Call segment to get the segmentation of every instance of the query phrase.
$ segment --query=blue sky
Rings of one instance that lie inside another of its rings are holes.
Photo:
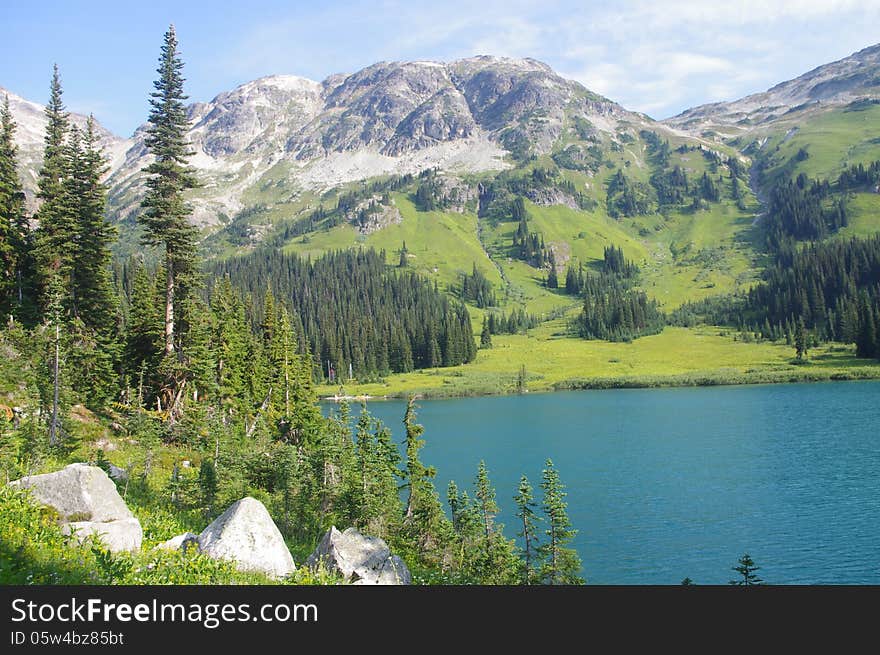
[[[244,82],[274,73],[298,74],[318,81],[333,73],[353,71],[380,60],[447,59],[483,54],[537,58],[552,65],[557,71],[629,107],[663,119],[695,104],[732,99],[760,90],[880,41],[880,0],[730,0],[722,3],[703,0],[623,0],[619,2],[482,0],[344,2],[156,0],[136,3],[106,0],[28,3],[12,0],[3,8],[0,47],[0,85],[29,99],[45,103],[52,62],[60,65],[68,109],[93,114],[108,128],[125,137],[144,121],[162,35],[170,22],[176,24],[185,63],[186,88],[192,100],[205,101]]]

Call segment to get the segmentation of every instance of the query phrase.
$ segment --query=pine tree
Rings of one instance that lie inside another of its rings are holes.
[[[425,442],[420,438],[424,431],[424,427],[416,423],[415,398],[410,396],[403,421],[406,430],[405,447],[405,459],[401,489],[406,489],[406,500],[403,525],[414,544],[424,557],[426,551],[439,550],[451,526],[448,525],[432,481],[436,474],[435,468],[422,464],[419,458],[419,453]]]
[[[489,328],[489,323],[487,317],[484,316],[481,333],[480,342],[480,348],[485,349],[491,348],[492,346],[491,332]]]
[[[495,520],[499,510],[496,500],[496,493],[489,479],[485,463],[481,460],[475,482],[475,499],[474,508],[478,521],[480,533],[477,542],[482,546],[474,554],[473,569],[481,584],[512,584],[517,581],[521,565],[513,542],[504,537],[500,525],[496,525]]]
[[[225,277],[215,283],[210,304],[213,315],[213,333],[212,342],[216,371],[216,382],[221,403],[225,407],[230,407],[243,412],[248,404],[245,379],[248,361],[248,342],[249,330],[245,313],[245,308],[238,293],[233,289],[228,278]],[[278,364],[269,354],[272,365]],[[276,330],[272,334],[273,339],[277,338]],[[256,401],[263,403],[263,397]]]
[[[186,381],[192,386],[187,388],[187,397],[191,396],[194,402],[214,395],[216,388],[216,381],[214,376],[215,366],[211,342],[213,326],[211,312],[208,305],[197,295],[187,295],[181,304],[185,320],[178,324],[182,336],[180,356],[186,373]]]
[[[106,187],[101,180],[107,169],[95,129],[94,118],[89,116],[84,132],[75,131],[76,138],[72,139],[69,176],[67,180],[68,202],[74,214],[75,226],[72,261],[73,307],[74,316],[82,319],[85,325],[111,334],[115,332],[116,301],[110,276],[111,246],[116,237],[117,229],[105,220]]]
[[[66,141],[69,130],[69,118],[63,103],[60,75],[56,64],[54,68],[50,89],[50,98],[45,110],[47,125],[44,143],[43,163],[38,176],[38,197],[42,202],[36,216],[39,226],[35,234],[35,245],[34,249],[37,279],[43,310],[55,301],[55,297],[60,289],[63,295],[69,298],[76,228],[74,215],[68,204],[70,197],[65,191],[65,181],[69,174]],[[54,275],[59,277],[59,284],[52,281]]]
[[[544,562],[541,569],[541,578],[549,584],[583,584],[584,580],[579,577],[581,563],[576,551],[566,546],[571,542],[577,531],[572,529],[567,513],[567,504],[564,499],[566,495],[558,473],[550,459],[548,459],[543,470],[541,487],[543,491],[542,507],[546,517],[548,527],[545,533],[549,540],[539,548]]]
[[[760,569],[746,552],[738,561],[737,566],[730,569],[742,575],[741,579],[736,579],[729,582],[730,585],[746,586],[759,585],[763,584],[763,580],[754,573]]]
[[[24,298],[25,273],[27,269],[28,247],[27,241],[29,232],[25,212],[25,196],[17,171],[17,149],[14,139],[16,126],[13,120],[7,94],[0,112],[0,318],[15,311],[20,317]]]
[[[459,519],[462,510],[461,497],[458,487],[454,480],[450,480],[447,486],[447,503],[450,509],[453,530],[458,531],[459,529]]]
[[[142,203],[144,210],[139,219],[145,230],[144,243],[164,247],[165,285],[164,351],[168,356],[175,351],[175,303],[177,288],[183,276],[194,275],[197,269],[197,230],[189,221],[190,207],[184,202],[184,191],[198,186],[194,174],[186,162],[191,153],[185,137],[189,126],[184,100],[182,71],[183,63],[179,55],[176,33],[173,24],[165,34],[158,67],[159,78],[154,82],[155,91],[151,93],[150,102],[151,108],[145,142],[148,150],[156,158],[144,171],[148,174],[147,191]]]
[[[801,361],[806,357],[808,348],[807,343],[807,335],[805,323],[802,316],[798,320],[795,331],[794,342],[797,360]]]
[[[129,310],[126,324],[124,352],[124,368],[131,381],[140,384],[140,378],[143,373],[153,375],[158,365],[162,350],[162,311],[158,301],[158,290],[156,284],[156,277],[151,275],[143,263],[137,263],[134,270]],[[144,381],[150,386],[152,381],[148,379]]]
[[[390,439],[390,432],[378,421],[374,419],[363,404],[355,432],[355,459],[357,468],[356,515],[352,520],[373,535],[385,538],[397,527],[400,508],[400,500],[395,479],[400,454]]]
[[[516,516],[520,519],[520,531],[516,534],[523,539],[522,553],[523,557],[523,563],[521,579],[524,584],[530,584],[537,579],[537,567],[535,566],[538,544],[536,523],[540,518],[535,513],[536,504],[534,501],[532,488],[526,476],[522,474],[517,493],[514,498],[517,508]]]
[[[489,480],[485,462],[481,460],[478,467],[478,471],[475,486],[475,497],[478,503],[483,530],[487,549],[494,530],[494,520],[499,508],[496,502],[496,494]]]
[[[405,512],[405,517],[410,520],[419,504],[423,481],[431,479],[434,475],[433,468],[424,466],[419,459],[418,455],[425,442],[420,438],[424,431],[424,427],[416,423],[415,404],[415,398],[411,396],[408,402],[403,422],[405,427],[405,448],[406,466],[404,487],[407,491],[407,498]]]
[[[880,350],[877,350],[878,337],[880,337],[880,332],[877,328],[877,323],[874,316],[874,311],[867,293],[862,293],[859,302],[859,329],[856,341],[856,350],[857,356],[867,358],[876,356],[880,356]]]

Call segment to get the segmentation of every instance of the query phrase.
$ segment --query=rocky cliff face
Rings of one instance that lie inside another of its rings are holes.
[[[463,173],[504,169],[511,151],[520,155],[548,153],[561,133],[567,117],[580,115],[613,130],[617,119],[630,116],[621,106],[591,93],[577,83],[556,75],[549,67],[537,61],[479,57],[447,63],[427,62],[382,62],[347,76],[335,75],[320,83],[292,76],[272,76],[251,82],[190,109],[192,127],[189,136],[196,153],[192,161],[205,183],[194,202],[196,223],[209,226],[244,209],[242,197],[251,188],[273,184],[287,199],[304,190],[321,191],[342,184],[383,174],[417,173],[429,167]],[[136,210],[140,193],[140,170],[149,160],[143,144],[143,130],[137,131],[123,162],[111,173],[111,203],[122,217]]]

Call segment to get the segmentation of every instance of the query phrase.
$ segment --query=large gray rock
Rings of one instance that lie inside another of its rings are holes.
[[[401,585],[411,584],[411,575],[405,564],[397,555],[393,555],[385,542],[381,538],[362,535],[356,528],[349,528],[340,533],[334,526],[326,532],[317,548],[308,558],[307,565],[313,569],[322,566],[328,570],[339,573],[354,584]]]
[[[198,548],[198,535],[191,532],[187,532],[155,545],[153,550],[168,550],[170,551],[185,550],[191,547]]]
[[[261,572],[272,577],[280,578],[288,575],[295,570],[295,564],[280,532],[263,504],[254,498],[245,497],[232,505],[220,516],[202,531],[198,538],[199,550],[213,558],[234,561],[240,570]]]
[[[111,464],[109,466],[109,475],[114,481],[119,482],[126,482],[129,478],[129,472],[125,469],[119,467]]]
[[[57,472],[26,477],[9,483],[11,486],[30,490],[31,496],[39,503],[53,508],[65,522],[72,521],[105,522],[132,518],[133,515],[118,492],[114,483],[101,468],[76,462]]]
[[[96,535],[101,542],[112,552],[131,551],[140,551],[143,535],[143,531],[137,518],[127,518],[104,522],[80,521],[63,524],[62,531],[66,534],[72,534],[81,542],[91,535]]]

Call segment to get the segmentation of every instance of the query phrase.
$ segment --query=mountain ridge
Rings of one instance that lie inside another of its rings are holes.
[[[818,66],[794,78],[780,82],[764,91],[754,93],[732,101],[709,103],[693,107],[662,121],[668,125],[702,135],[714,130],[728,137],[734,137],[755,127],[783,119],[800,118],[807,111],[843,105],[865,97],[880,98],[880,43],[862,49],[836,61]]]
[[[664,121],[654,121],[557,74],[548,64],[531,58],[519,59],[481,55],[449,61],[381,61],[349,74],[333,74],[321,81],[290,74],[267,75],[187,106],[192,126],[188,134],[194,153],[191,163],[203,179],[203,187],[193,195],[194,223],[210,229],[232,219],[254,204],[255,190],[275,189],[278,200],[285,202],[308,193],[321,194],[336,187],[384,175],[415,174],[432,167],[457,175],[505,170],[526,158],[551,154],[573,128],[616,140],[621,124],[715,144],[769,126],[863,97],[880,96],[880,44],[738,100],[697,106]],[[131,219],[139,210],[144,168],[151,160],[144,144],[145,124],[126,140],[100,128],[108,161],[109,213],[119,220]],[[34,206],[36,177],[42,150],[42,106],[9,92],[18,129],[20,166],[30,205]],[[86,117],[72,114],[74,122],[82,125]]]

